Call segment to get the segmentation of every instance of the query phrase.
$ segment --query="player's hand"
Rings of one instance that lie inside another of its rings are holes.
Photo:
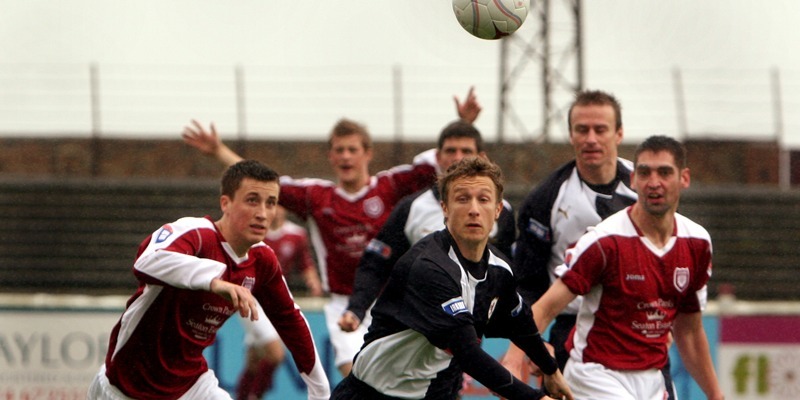
[[[560,370],[557,369],[555,373],[551,375],[545,375],[543,380],[544,386],[550,396],[556,399],[575,400],[572,393]]]
[[[258,319],[257,303],[250,290],[242,286],[231,283],[215,277],[211,282],[210,291],[226,299],[232,303],[235,310],[238,310],[240,314],[243,318],[249,318],[254,321]]]
[[[460,118],[470,123],[474,123],[482,109],[474,93],[474,87],[470,87],[467,95],[465,98],[463,103],[459,100],[457,96],[453,96],[456,104],[457,112]]]
[[[538,365],[531,360],[528,360],[528,367],[530,375],[538,377],[542,377],[544,375]],[[545,347],[549,353],[551,357],[555,357],[555,351],[553,346],[549,342],[544,342]]]
[[[502,357],[500,361],[503,366],[516,378],[524,382],[528,382],[527,373],[528,363],[527,358],[523,351],[512,343],[509,347],[507,351]]]
[[[352,332],[356,330],[360,325],[360,320],[353,312],[349,311],[345,311],[345,313],[339,318],[338,324],[343,331],[348,332]]]
[[[221,146],[221,141],[218,135],[214,124],[211,123],[208,131],[196,120],[191,120],[191,125],[185,127],[182,133],[182,137],[185,143],[197,149],[207,155],[215,156]]]

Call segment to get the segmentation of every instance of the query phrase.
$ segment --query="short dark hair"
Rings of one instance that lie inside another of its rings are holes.
[[[482,157],[469,156],[450,166],[444,174],[438,179],[438,187],[442,201],[446,202],[449,190],[449,186],[454,180],[465,177],[484,176],[490,178],[495,185],[498,203],[503,198],[504,182],[502,171],[499,166]]]
[[[673,155],[676,164],[681,170],[687,166],[687,152],[685,147],[682,143],[671,137],[660,135],[656,135],[654,136],[650,136],[637,147],[634,154],[634,163],[638,165],[638,159],[640,154],[645,151],[650,151],[655,153],[663,151],[667,151]]]
[[[617,99],[612,94],[597,90],[585,90],[576,93],[575,98],[569,109],[568,116],[568,125],[571,133],[572,127],[572,114],[573,108],[577,106],[600,105],[609,105],[613,108],[615,116],[615,130],[619,130],[622,126],[621,106]]]
[[[269,167],[255,160],[242,160],[230,166],[224,173],[222,177],[220,190],[222,195],[233,198],[235,193],[239,188],[243,179],[250,178],[262,182],[279,182],[279,177],[278,173]]]
[[[438,140],[437,147],[440,151],[442,149],[445,141],[452,138],[471,138],[475,140],[476,148],[479,153],[483,151],[483,142],[482,137],[478,129],[473,124],[461,119],[451,122],[441,130]]]
[[[332,147],[333,139],[353,135],[359,135],[361,138],[362,144],[365,150],[372,148],[372,139],[367,129],[364,125],[349,119],[341,118],[334,126],[329,136],[328,143],[329,150]]]

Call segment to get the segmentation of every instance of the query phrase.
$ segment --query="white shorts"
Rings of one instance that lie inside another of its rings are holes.
[[[280,339],[279,335],[269,319],[266,316],[263,309],[260,304],[257,304],[259,320],[252,321],[248,318],[241,318],[242,325],[245,333],[244,342],[246,346],[251,347],[256,345],[260,345]]]
[[[194,400],[198,399],[219,400],[233,400],[228,392],[219,387],[219,382],[213,371],[210,369],[199,377],[196,383],[184,394],[178,400]],[[106,366],[103,364],[91,384],[88,390],[86,400],[135,400],[124,395],[121,391],[111,384],[106,376]]]
[[[331,300],[324,307],[326,323],[329,332],[330,340],[334,350],[335,358],[334,364],[338,367],[344,364],[351,363],[354,357],[363,344],[363,338],[366,333],[371,322],[371,309],[367,311],[364,319],[360,324],[358,329],[353,332],[343,332],[337,323],[345,311],[347,307],[349,296],[336,294],[331,294]]]
[[[654,369],[639,371],[629,371],[611,370],[598,363],[585,363],[578,361],[574,358],[570,358],[565,367],[564,376],[570,387],[576,400],[667,400],[664,378],[660,370]]]

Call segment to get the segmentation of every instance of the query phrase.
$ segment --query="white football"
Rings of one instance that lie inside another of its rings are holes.
[[[452,0],[453,8],[456,18],[465,30],[475,36],[484,39],[497,39],[512,34],[520,27],[527,17],[529,0]]]

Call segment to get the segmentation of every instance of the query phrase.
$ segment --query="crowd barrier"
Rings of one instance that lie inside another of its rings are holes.
[[[89,383],[104,360],[110,331],[118,319],[126,298],[121,296],[77,296],[0,294],[0,400],[83,400]],[[800,302],[777,302],[763,303],[724,300],[711,302],[703,320],[718,375],[729,400],[772,399],[800,398]],[[243,331],[237,317],[232,317],[218,333],[217,342],[205,352],[207,358],[224,388],[232,392],[244,364]],[[333,386],[342,378],[335,367],[321,308],[323,299],[298,299],[311,327],[324,366]],[[305,399],[305,387],[288,356],[276,373],[274,386],[266,397],[284,399]],[[671,352],[672,371],[679,399],[703,399],[702,393],[683,367],[673,345]],[[500,357],[508,344],[505,340],[489,339],[484,341],[484,348],[495,357]],[[493,398],[485,388],[476,384],[467,389],[463,398],[469,400]]]

